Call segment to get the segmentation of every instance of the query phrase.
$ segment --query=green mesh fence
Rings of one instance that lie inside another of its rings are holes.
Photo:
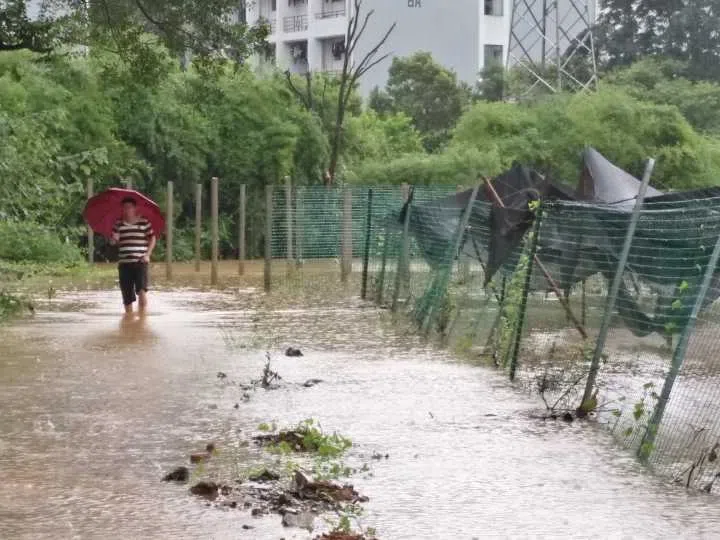
[[[487,285],[485,268],[490,230],[490,204],[482,200],[451,210],[442,200],[456,191],[448,188],[415,188],[408,215],[401,213],[408,192],[397,186],[348,189],[296,188],[290,194],[279,188],[274,195],[272,248],[275,283],[303,281],[310,289],[342,282],[352,291],[415,322],[418,331],[457,352],[499,367],[522,388],[540,396],[548,417],[589,416],[612,432],[619,442],[660,472],[688,485],[712,491],[720,472],[720,361],[713,350],[720,335],[715,299],[720,298],[720,275],[714,272],[720,245],[720,200],[678,201],[646,206],[641,210],[600,357],[599,369],[587,401],[583,401],[596,342],[608,306],[610,286],[627,233],[631,213],[577,203],[550,203],[537,210],[534,225]]]

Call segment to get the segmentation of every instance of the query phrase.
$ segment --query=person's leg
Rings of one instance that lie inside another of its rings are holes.
[[[123,301],[124,309],[127,316],[133,312],[133,306],[132,306],[136,299],[135,291],[135,287],[131,265],[127,264],[119,264],[119,282]]]
[[[138,266],[135,285],[138,295],[139,307],[139,311],[144,313],[147,307],[148,276],[148,264],[143,263]]]

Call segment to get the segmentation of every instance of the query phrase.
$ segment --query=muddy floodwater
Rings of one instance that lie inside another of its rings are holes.
[[[186,461],[189,453],[214,440],[227,475],[257,459],[257,449],[240,445],[264,422],[291,424],[312,417],[353,440],[348,461],[379,452],[390,457],[371,464],[372,475],[358,475],[350,480],[368,500],[362,524],[376,528],[380,539],[559,538],[720,538],[720,498],[686,491],[653,477],[614,444],[609,435],[587,423],[569,424],[532,419],[538,401],[514,389],[494,371],[457,362],[414,337],[383,324],[383,314],[357,300],[302,302],[267,301],[253,288],[216,292],[181,289],[152,292],[152,310],[144,320],[121,322],[116,290],[65,292],[38,308],[35,318],[0,328],[0,539],[77,538],[228,538],[310,538],[309,532],[281,527],[279,516],[253,517],[245,510],[218,510],[188,494],[187,487],[160,482],[162,475]],[[267,349],[273,353],[272,365],[286,384],[275,391],[258,391],[243,402],[241,390],[218,379],[217,372],[227,373],[227,380],[248,381],[261,374]],[[281,353],[287,345],[302,348],[303,358],[287,358]],[[324,382],[308,389],[298,383],[317,377]]]

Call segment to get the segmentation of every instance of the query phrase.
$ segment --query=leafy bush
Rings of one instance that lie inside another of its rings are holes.
[[[480,175],[493,174],[501,170],[501,161],[495,148],[484,153],[476,149],[461,148],[438,154],[412,154],[387,162],[378,161],[364,162],[348,173],[347,178],[349,182],[366,185],[371,184],[400,184],[405,183],[415,185],[473,185]]]
[[[526,105],[503,103],[479,103],[468,111],[459,122],[452,145],[456,149],[472,148],[483,153],[495,151],[503,168],[509,167],[514,160],[543,170],[574,184],[579,174],[581,152],[587,146],[594,147],[619,166],[638,176],[642,174],[644,159],[655,156],[657,163],[652,185],[668,189],[683,189],[716,183],[720,169],[720,154],[718,142],[696,133],[675,107],[640,101],[620,90],[610,88],[591,94],[564,95]]]
[[[77,264],[81,262],[82,256],[80,249],[76,246],[59,238],[56,233],[38,224],[30,222],[19,222],[7,221],[0,223],[0,259],[19,262],[57,263],[64,264]]]

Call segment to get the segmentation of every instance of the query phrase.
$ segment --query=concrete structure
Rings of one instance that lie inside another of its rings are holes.
[[[429,51],[436,61],[456,72],[460,80],[474,85],[482,68],[489,61],[504,63],[509,41],[512,0],[363,0],[362,8],[364,13],[374,9],[374,13],[355,54],[356,59],[361,58],[373,47],[393,23],[398,24],[383,49],[383,53],[391,53],[391,57],[375,67],[361,79],[361,93],[366,96],[374,86],[385,86],[392,56],[408,56],[419,51]],[[336,72],[342,68],[344,41],[352,0],[254,0],[248,9],[247,20],[252,24],[261,18],[269,22],[272,32],[269,40],[275,47],[271,60],[281,68],[297,73],[312,71]]]

